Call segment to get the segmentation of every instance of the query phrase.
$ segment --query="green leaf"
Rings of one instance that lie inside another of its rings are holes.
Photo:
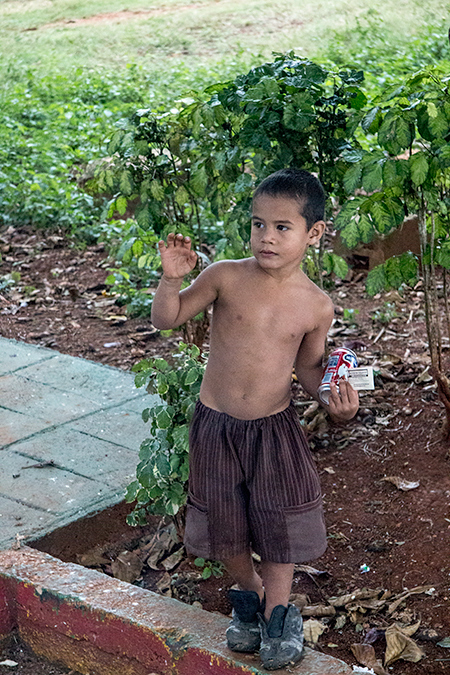
[[[338,255],[333,253],[332,255],[333,263],[333,270],[337,277],[344,279],[348,272],[348,265],[342,257]]]
[[[212,571],[210,567],[205,567],[202,572],[202,578],[206,580],[207,579],[211,577],[212,573]]]
[[[377,161],[374,163],[370,164],[364,168],[362,176],[362,185],[365,191],[369,192],[373,192],[381,188],[382,180],[382,165]]]
[[[369,295],[372,296],[384,290],[386,283],[386,278],[384,266],[385,265],[381,264],[372,269],[368,274],[366,284],[366,290]]]
[[[447,269],[450,269],[450,241],[445,241],[442,245],[438,245],[436,248],[435,257],[437,264]]]
[[[324,266],[327,272],[334,272],[338,278],[345,278],[348,272],[348,265],[344,259],[340,256],[334,253],[328,252],[330,251],[325,251],[324,256]]]
[[[152,180],[149,187],[150,187],[150,192],[153,198],[157,201],[162,201],[164,198],[164,190],[160,182],[155,179],[153,180]]]
[[[144,249],[144,245],[142,240],[141,239],[137,239],[133,244],[131,248],[133,255],[138,258],[138,257],[142,255]]]
[[[284,126],[290,129],[298,131],[303,131],[309,126],[313,119],[313,115],[309,113],[304,113],[300,108],[300,110],[291,103],[286,105],[283,112],[283,122]]]
[[[160,396],[164,396],[167,392],[169,390],[169,386],[167,380],[163,374],[162,373],[158,373],[157,378],[157,392]]]
[[[156,468],[162,477],[163,476],[169,476],[171,471],[170,464],[168,460],[164,455],[161,454],[157,456],[156,463]]]
[[[171,426],[172,418],[169,414],[166,408],[164,408],[164,409],[160,411],[156,417],[156,423],[158,428],[161,429],[167,429]]]
[[[353,193],[360,185],[362,173],[362,167],[360,163],[355,164],[348,169],[345,174],[343,180],[344,187],[347,193]]]
[[[417,257],[414,253],[410,252],[406,252],[398,256],[400,271],[402,276],[403,282],[410,286],[412,286],[417,282],[418,278],[419,270],[419,266]]]
[[[416,186],[422,185],[425,181],[427,177],[429,167],[427,158],[423,152],[419,152],[414,154],[410,157],[409,162],[411,173],[411,178],[413,182]]]
[[[120,215],[124,215],[126,211],[127,205],[127,198],[122,195],[117,198],[116,203],[116,208]]]
[[[198,380],[199,374],[198,369],[195,367],[189,370],[186,375],[185,381],[185,385],[188,386],[192,385],[192,384]]]
[[[194,564],[199,567],[203,567],[205,564],[205,559],[201,557],[197,557],[194,561]]]
[[[168,501],[170,502],[166,502],[165,509],[166,513],[170,516],[174,516],[178,513],[180,506],[179,504],[175,503]]]
[[[357,110],[361,110],[367,102],[367,98],[363,91],[357,87],[350,87],[346,90],[349,94],[349,104],[350,108]]]
[[[175,194],[175,200],[180,207],[182,207],[187,203],[189,202],[189,194],[184,186],[180,186],[177,190]]]
[[[125,500],[128,504],[134,501],[136,497],[137,491],[139,490],[140,486],[139,481],[135,480],[127,486],[125,496]]]
[[[357,223],[353,218],[341,230],[341,236],[346,246],[348,246],[350,249],[356,247],[360,242],[360,235]]]
[[[412,141],[410,121],[403,116],[403,111],[394,109],[387,113],[378,131],[378,142],[383,146],[392,154],[398,154],[402,150],[410,147]]]
[[[382,119],[379,107],[373,107],[362,120],[361,125],[364,131],[370,133],[375,133],[378,131],[379,125]]]
[[[133,183],[132,179],[131,174],[128,170],[122,172],[120,179],[120,190],[123,195],[130,196],[133,190]]]

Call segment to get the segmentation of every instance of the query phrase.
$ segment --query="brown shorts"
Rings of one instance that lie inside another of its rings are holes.
[[[254,420],[241,420],[209,408],[198,401],[190,429],[190,470],[185,539],[185,545],[189,552],[208,559],[223,560],[252,549],[264,560],[280,563],[300,563],[319,557],[326,549],[326,535],[318,474],[293,404],[280,413]]]

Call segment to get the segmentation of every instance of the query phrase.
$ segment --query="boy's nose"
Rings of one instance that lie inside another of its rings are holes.
[[[272,229],[267,228],[263,231],[262,238],[263,239],[261,239],[263,243],[273,242],[275,238],[275,233]]]

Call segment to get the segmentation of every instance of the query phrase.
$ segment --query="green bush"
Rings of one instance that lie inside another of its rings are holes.
[[[126,499],[129,503],[136,501],[134,509],[127,521],[130,525],[145,524],[147,512],[172,516],[178,527],[182,529],[187,491],[187,482],[189,470],[189,426],[199,394],[205,366],[199,348],[181,343],[177,352],[173,354],[174,362],[173,366],[163,359],[143,360],[134,366],[136,386],[141,387],[146,385],[149,392],[160,396],[161,404],[144,410],[142,414],[144,421],[150,423],[150,437],[141,444],[136,479],[128,487]]]

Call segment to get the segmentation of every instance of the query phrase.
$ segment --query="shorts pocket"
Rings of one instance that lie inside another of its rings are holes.
[[[186,512],[186,523],[184,539],[184,543],[188,552],[195,555],[209,559],[210,557],[210,548],[208,522],[208,514],[206,504],[195,498],[192,493],[188,493]]]
[[[289,544],[290,555],[289,556],[291,560],[299,563],[309,561],[319,557],[325,552],[327,545],[325,524],[322,505],[322,498],[320,496],[312,502],[296,506],[287,507],[283,508],[287,537]]]

